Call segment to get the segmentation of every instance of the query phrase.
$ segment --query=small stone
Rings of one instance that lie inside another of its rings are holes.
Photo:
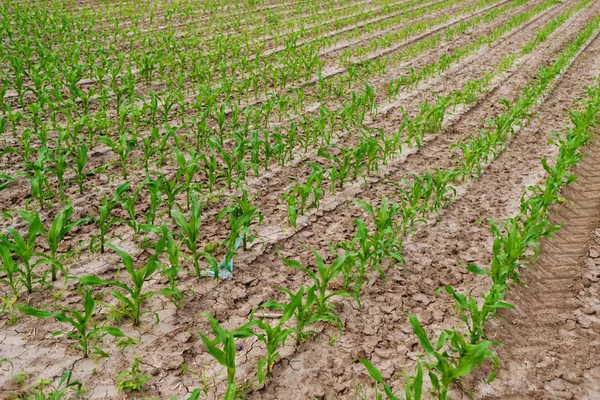
[[[181,368],[181,366],[184,362],[184,358],[182,356],[178,355],[167,355],[169,356],[165,356],[164,360],[162,362],[161,368],[165,370],[175,370]]]
[[[365,359],[367,358],[367,354],[365,350],[361,348],[362,349],[356,349],[356,348],[351,351],[351,355],[353,359],[365,358]]]
[[[567,321],[565,325],[565,329],[569,331],[574,330],[576,327],[576,322],[573,320],[567,320]]]
[[[581,316],[580,316],[577,321],[577,322],[581,327],[585,329],[589,329],[591,326],[591,322],[588,318]]]
[[[152,376],[157,376],[160,372],[161,371],[157,368],[152,368],[154,369],[150,370],[149,374]]]
[[[582,312],[587,315],[591,315],[595,313],[596,311],[591,307],[585,307],[581,309]]]
[[[412,298],[413,300],[424,304],[425,306],[429,304],[431,302],[427,296],[421,293],[419,293],[412,296]]]
[[[555,392],[554,395],[559,398],[569,400],[574,398],[574,396],[572,393],[568,392]]]
[[[565,386],[562,380],[560,379],[553,379],[548,386],[554,390],[559,391],[563,391],[565,390]]]
[[[412,327],[408,324],[402,324],[401,327],[402,332],[406,334],[408,334],[413,333]]]
[[[434,310],[432,314],[433,320],[436,322],[442,322],[444,318],[444,313],[440,310]]]
[[[580,376],[579,376],[574,372],[569,372],[561,376],[563,380],[576,385],[580,384],[582,380]]]
[[[344,364],[342,360],[340,359],[339,359],[334,362],[334,366],[331,370],[332,374],[337,377],[339,377],[343,375],[345,371],[344,368]]]
[[[192,334],[189,332],[182,332],[178,334],[175,337],[176,340],[182,343],[189,343],[192,338]]]
[[[379,329],[377,324],[374,323],[372,324],[365,325],[363,330],[364,334],[371,336],[375,335],[377,334]]]
[[[346,386],[344,384],[340,383],[335,383],[333,386],[333,388],[336,393],[340,393],[344,391],[346,388]]]
[[[248,275],[245,275],[240,278],[237,278],[245,285],[247,285],[256,280],[256,277]],[[269,260],[272,261],[273,261],[273,259]]]
[[[396,306],[380,306],[380,311],[384,313],[385,314],[391,314],[396,308]]]
[[[595,247],[590,248],[589,256],[592,258],[599,258],[600,256],[600,249],[594,246]]]
[[[387,352],[382,349],[378,348],[376,348],[373,353],[382,359],[389,359],[390,357],[390,356]]]

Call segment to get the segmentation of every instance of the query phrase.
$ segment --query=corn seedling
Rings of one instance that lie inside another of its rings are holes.
[[[120,304],[121,308],[117,313],[132,320],[134,326],[139,326],[142,315],[148,313],[155,313],[152,311],[141,312],[141,307],[144,301],[154,296],[156,292],[150,291],[142,293],[144,284],[154,272],[158,269],[159,265],[156,255],[151,256],[144,266],[136,269],[134,265],[132,257],[127,253],[115,247],[114,245],[109,244],[106,246],[113,250],[119,255],[126,270],[130,277],[131,287],[118,281],[105,281],[96,276],[85,276],[80,279],[80,284],[91,286],[113,286],[121,289],[127,294],[125,295],[117,290],[111,292],[113,296]],[[171,295],[170,289],[158,291],[160,294]]]
[[[228,215],[230,232],[229,237],[225,240],[224,244],[227,250],[225,261],[227,265],[231,262],[235,253],[236,243],[240,237],[242,238],[243,250],[246,251],[248,244],[253,242],[255,238],[250,229],[250,225],[256,220],[259,225],[264,218],[261,213],[257,211],[257,207],[252,204],[255,198],[248,199],[247,191],[243,189],[241,198],[233,198],[234,204],[226,207],[221,210],[216,217],[216,222]]]
[[[390,386],[385,383],[382,375],[380,371],[368,361],[364,359],[359,359],[359,360],[367,370],[367,371],[371,377],[375,382],[375,399],[379,400],[383,399],[383,394],[379,390],[379,385],[383,386],[384,392],[389,400],[400,400],[400,397],[395,396]],[[420,400],[421,395],[419,391],[409,398],[409,392],[407,391],[406,399]],[[422,371],[419,362],[418,365],[418,371],[421,373],[416,375],[421,379],[420,385],[416,385],[420,388],[422,385]]]
[[[302,302],[303,292],[301,291],[291,298],[290,302],[283,307],[282,315],[277,324],[273,326],[267,318],[263,318],[255,319],[257,312],[260,308],[254,309],[250,316],[250,320],[255,322],[257,327],[265,333],[257,333],[256,338],[264,343],[267,351],[267,355],[261,358],[258,365],[258,379],[259,383],[264,383],[272,369],[274,364],[279,356],[278,348],[285,345],[285,343],[290,334],[295,333],[301,335],[293,328],[285,328],[283,327],[288,320],[293,317],[296,311]]]
[[[61,270],[67,279],[67,272],[63,263],[64,258],[70,255],[70,252],[60,255],[57,254],[59,245],[66,235],[70,233],[74,228],[86,224],[91,218],[85,218],[78,220],[72,220],[71,218],[73,214],[73,207],[69,204],[58,213],[54,219],[49,230],[41,234],[46,238],[46,240],[50,249],[50,257],[44,257],[45,262],[50,263],[52,281],[56,280],[58,271]],[[33,214],[29,214],[26,219],[30,222],[39,219],[39,216],[34,216]]]
[[[119,156],[121,169],[122,173],[124,179],[127,179],[128,168],[127,165],[128,159],[134,148],[136,144],[136,140],[131,140],[127,138],[127,133],[121,133],[116,141],[106,136],[99,136],[98,138],[101,142],[107,146]]]
[[[24,286],[28,293],[32,292],[34,283],[45,283],[44,275],[35,274],[34,269],[38,264],[32,260],[35,254],[35,249],[37,236],[44,233],[43,225],[38,214],[29,214],[22,211],[18,213],[29,223],[27,238],[22,237],[14,228],[5,228],[12,239],[12,243],[4,234],[0,234],[0,245],[3,264],[3,268],[6,272],[10,285],[13,290],[18,290],[15,274],[19,274],[19,282]],[[18,260],[16,264],[14,262],[14,256]]]
[[[309,336],[315,332],[306,330],[311,325],[320,322],[337,323],[325,315],[320,314],[318,309],[316,309],[316,299],[315,292],[317,287],[314,285],[306,289],[302,285],[296,294],[287,289],[279,287],[277,289],[285,293],[288,297],[290,302],[298,297],[301,298],[294,312],[294,318],[296,322],[296,327],[295,332],[297,344],[301,343]],[[287,303],[281,303],[271,300],[260,306],[266,309],[275,310],[285,309]]]
[[[77,154],[75,158],[75,165],[69,164],[66,165],[75,172],[75,180],[79,189],[79,194],[83,194],[85,181],[89,177],[101,173],[108,167],[108,163],[99,167],[86,171],[87,164],[89,160],[88,157],[88,148],[86,144],[82,143],[79,147]]]
[[[313,280],[315,289],[315,301],[316,311],[321,319],[323,318],[338,326],[341,332],[343,326],[341,320],[338,315],[334,312],[335,306],[331,301],[333,296],[339,296],[348,297],[350,296],[346,291],[342,290],[331,292],[328,291],[328,286],[332,280],[336,278],[342,271],[342,269],[348,255],[344,254],[336,258],[329,266],[325,265],[324,260],[317,251],[313,249],[309,249],[315,257],[317,266],[317,273],[303,266],[297,261],[283,258],[285,265],[292,268],[298,269],[304,272]]]
[[[176,243],[174,237],[174,233],[170,231],[165,223],[163,222],[159,230],[154,231],[161,236],[155,248],[157,254],[166,253],[168,260],[170,266],[162,265],[162,269],[161,273],[168,278],[169,281],[171,294],[170,294],[172,302],[177,306],[183,298],[183,294],[177,287],[178,282],[177,278],[181,269],[180,262],[180,253],[181,243]]]
[[[101,340],[104,335],[108,334],[115,337],[123,337],[125,336],[118,328],[110,327],[103,325],[99,326],[94,322],[93,317],[96,307],[92,294],[90,289],[86,289],[86,293],[83,302],[84,313],[79,311],[65,307],[59,307],[62,311],[57,313],[53,313],[45,310],[28,307],[16,306],[21,313],[43,319],[54,318],[59,322],[71,325],[75,332],[66,332],[58,331],[53,333],[53,336],[67,335],[69,338],[77,341],[79,350],[83,351],[83,357],[87,358],[90,353],[106,357],[110,356],[96,345]]]
[[[119,218],[115,217],[111,218],[111,213],[115,206],[119,204],[123,195],[130,188],[130,182],[126,182],[116,189],[112,200],[108,200],[108,198],[105,194],[102,199],[101,204],[98,208],[99,217],[92,217],[92,218],[99,228],[99,235],[92,237],[90,244],[90,249],[93,253],[97,248],[98,245],[100,247],[100,252],[104,254],[108,231],[112,225],[121,222],[126,222]]]
[[[126,370],[121,371],[115,378],[117,386],[119,392],[125,392],[129,393],[133,391],[142,391],[144,384],[148,382],[150,378],[142,373],[142,371],[139,366],[140,362],[140,358],[136,356],[130,368]]]
[[[485,334],[485,327],[488,321],[496,317],[499,309],[510,309],[515,308],[503,300],[503,292],[506,286],[493,284],[488,293],[483,295],[483,303],[480,307],[475,299],[470,295],[464,295],[457,292],[449,285],[439,288],[437,292],[444,290],[453,297],[455,304],[455,309],[468,329],[470,338],[469,343],[474,345],[487,338]]]
[[[198,253],[198,242],[200,237],[201,219],[201,214],[199,202],[197,195],[193,194],[191,200],[191,205],[189,213],[189,220],[180,212],[175,210],[171,212],[174,220],[183,233],[183,242],[191,253],[192,261],[196,276],[199,277],[201,276],[199,261],[200,256]]]
[[[426,357],[430,361],[423,360],[418,363],[418,368],[423,367],[428,373],[432,387],[432,392],[441,400],[448,400],[448,390],[452,384],[461,385],[461,377],[468,375],[476,367],[480,367],[487,359],[493,363],[493,369],[487,379],[488,383],[495,379],[499,363],[497,356],[489,348],[494,344],[488,340],[480,341],[476,344],[469,344],[460,333],[454,330],[443,330],[436,344],[431,343],[425,331],[421,326],[417,318],[413,315],[409,315],[409,320],[414,332],[426,353],[421,357]],[[415,380],[410,380],[412,387],[412,391],[419,390],[415,384],[419,381],[416,377]]]
[[[252,321],[237,329],[233,330],[226,330],[220,326],[217,320],[209,314],[202,314],[209,319],[210,326],[216,338],[212,340],[200,333],[201,338],[209,353],[216,361],[227,369],[227,389],[224,400],[233,400],[236,398],[238,387],[235,381],[236,367],[236,349],[235,338],[242,339],[252,337],[256,334],[249,328],[257,323]],[[220,344],[224,347],[220,350],[216,345]]]
[[[121,204],[122,208],[127,212],[129,218],[124,221],[133,231],[137,235],[140,231],[140,225],[137,220],[137,215],[135,207],[135,203],[137,202],[139,195],[145,183],[141,183],[137,188],[132,195],[127,194],[127,190],[121,192],[118,199]]]

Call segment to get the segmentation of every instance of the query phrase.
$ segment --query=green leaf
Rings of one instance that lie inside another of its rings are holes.
[[[368,361],[364,359],[359,359],[360,362],[364,365],[368,372],[371,377],[378,383],[382,384],[384,383],[382,375],[380,371]]]
[[[56,317],[57,314],[49,312],[49,311],[38,309],[30,307],[25,307],[18,305],[17,306],[17,307],[21,313],[43,319]]]
[[[88,320],[91,317],[94,310],[95,304],[94,300],[92,296],[91,291],[90,289],[87,289],[83,304],[84,305],[85,315]]]
[[[417,373],[415,377],[415,380],[413,384],[414,400],[420,400],[420,399],[422,395],[423,377],[423,373],[422,369],[421,364],[420,362],[417,362]]]
[[[208,351],[210,355],[222,365],[226,367],[227,367],[227,361],[225,352],[224,352],[216,347],[212,342],[212,341],[202,334],[200,333],[201,338],[207,348]]]
[[[126,337],[126,335],[119,329],[115,327],[102,327],[101,329],[110,335],[114,337]]]
[[[409,320],[414,332],[419,339],[421,345],[428,354],[434,354],[435,352],[429,340],[425,331],[421,326],[416,316],[409,314]]]
[[[361,208],[366,212],[371,215],[375,214],[374,213],[373,209],[369,204],[364,201],[359,199],[355,199],[354,202],[357,205]]]
[[[237,392],[237,386],[234,381],[233,383],[228,384],[226,393],[224,399],[225,400],[235,400]]]
[[[285,307],[283,313],[280,323],[282,326],[286,322],[293,316],[295,311],[301,304],[304,293],[304,288],[301,289],[292,299]]]
[[[100,278],[96,276],[85,276],[81,278],[80,278],[79,282],[83,285],[96,286],[108,286],[112,284],[112,282],[103,280]]]
[[[486,270],[480,268],[476,265],[474,264],[470,264],[466,267],[465,267],[467,270],[475,274],[480,275],[490,276],[490,272]]]
[[[134,277],[136,273],[136,272],[133,265],[133,260],[131,256],[126,252],[119,249],[115,246],[112,244],[108,244],[105,246],[115,251],[120,257],[125,267],[131,276]]]
[[[110,355],[98,347],[97,346],[93,346],[92,348],[93,352],[103,357],[108,358],[110,357]]]

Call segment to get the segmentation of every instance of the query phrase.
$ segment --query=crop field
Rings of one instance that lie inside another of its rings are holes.
[[[600,399],[600,141],[600,0],[1,0],[0,5],[0,399],[361,399]]]

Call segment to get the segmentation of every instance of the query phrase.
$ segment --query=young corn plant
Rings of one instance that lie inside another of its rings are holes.
[[[113,140],[106,136],[99,136],[98,138],[101,142],[107,146],[119,156],[121,169],[122,174],[124,179],[127,179],[128,171],[128,159],[133,151],[136,144],[136,140],[131,140],[127,138],[127,133],[123,131],[119,136],[117,140]]]
[[[325,316],[321,315],[316,308],[316,299],[315,292],[317,287],[314,285],[306,289],[302,285],[295,294],[287,289],[280,287],[276,288],[288,296],[290,302],[298,297],[300,298],[298,305],[294,312],[294,318],[296,322],[296,328],[295,332],[297,345],[306,340],[310,335],[316,332],[307,329],[308,327],[318,322],[332,322]],[[281,310],[285,308],[288,303],[281,303],[271,300],[262,305],[263,308],[271,310]]]
[[[70,332],[57,331],[53,333],[53,336],[65,335],[78,343],[77,348],[83,352],[83,357],[87,358],[89,354],[97,354],[104,357],[110,357],[107,353],[98,347],[97,345],[106,334],[120,338],[126,336],[118,328],[101,325],[97,325],[93,318],[94,313],[96,309],[96,304],[94,300],[90,289],[87,287],[83,302],[83,313],[77,310],[65,307],[60,307],[61,311],[56,313],[45,310],[28,307],[16,306],[21,313],[43,319],[53,318],[62,323],[71,325],[74,331]]]
[[[61,201],[65,201],[65,189],[66,187],[65,182],[64,175],[67,169],[67,152],[63,149],[57,149],[50,152],[50,157],[49,157],[53,164],[53,171],[56,176],[58,181],[59,191],[59,197]]]
[[[336,247],[346,251],[347,257],[342,269],[344,289],[350,292],[361,308],[360,297],[363,286],[367,281],[366,276],[370,268],[384,278],[384,273],[380,265],[384,260],[389,259],[404,264],[404,259],[401,253],[403,245],[394,228],[393,219],[398,213],[398,206],[389,204],[389,200],[385,197],[379,209],[375,210],[365,202],[360,200],[355,200],[355,204],[359,205],[363,210],[370,214],[375,225],[374,233],[370,234],[366,223],[360,219],[354,220],[357,227],[357,233],[351,241],[339,243]]]
[[[401,400],[393,392],[390,386],[384,382],[381,371],[367,360],[363,359],[359,359],[371,377],[375,382],[375,400],[382,400],[383,396],[379,389],[379,385],[383,386],[383,391],[389,400]],[[421,400],[421,394],[423,374],[420,362],[417,365],[417,374],[414,379],[415,383],[414,386],[417,390],[409,390],[407,387],[406,396],[406,400]]]
[[[425,178],[413,173],[409,175],[412,179],[403,178],[404,185],[401,185],[395,182],[390,182],[397,187],[400,192],[404,202],[406,202],[406,207],[415,210],[415,215],[419,215],[428,216],[431,210],[430,200],[433,196],[434,187],[432,182]],[[415,222],[420,222],[416,220],[408,225],[414,227]]]
[[[30,164],[26,163],[28,168],[33,170],[33,174],[26,173],[29,179],[32,198],[38,201],[41,210],[43,210],[46,204],[54,195],[49,182],[48,177],[52,171],[46,166],[45,162],[47,159],[47,148],[41,148],[38,153],[38,158],[34,163]]]
[[[452,199],[456,197],[457,193],[456,189],[449,184],[455,181],[460,172],[455,169],[444,170],[438,169],[433,169],[426,172],[423,179],[427,181],[427,185],[432,186],[433,190],[432,203],[431,210],[440,218],[439,210],[448,206]]]
[[[153,157],[161,152],[160,148],[156,143],[160,141],[160,136],[158,128],[155,127],[151,129],[149,134],[141,138],[141,145],[139,146],[143,157],[142,161],[144,166],[145,173],[149,172],[150,163]]]
[[[78,381],[71,381],[72,371],[69,370],[64,373],[63,374],[57,383],[55,389],[51,389],[51,391],[47,394],[42,391],[40,393],[36,393],[35,398],[37,400],[60,400],[68,398],[70,391],[75,395],[75,398],[81,398],[82,394],[84,391],[83,385]]]
[[[227,388],[224,400],[235,400],[238,391],[238,387],[235,381],[236,367],[236,359],[235,361],[237,347],[235,343],[236,338],[242,339],[252,337],[256,334],[249,328],[257,323],[252,321],[237,329],[233,330],[225,330],[212,315],[206,313],[202,314],[209,319],[210,326],[216,338],[212,340],[200,333],[201,338],[211,356],[220,364],[226,368],[227,372]],[[217,346],[219,344],[223,346],[221,350]]]
[[[160,188],[161,192],[165,194],[166,198],[167,213],[170,219],[172,216],[172,211],[176,203],[176,197],[179,193],[185,189],[185,186],[179,184],[179,180],[180,176],[176,175],[173,180],[169,180],[164,174],[158,174],[160,182]]]
[[[294,328],[283,328],[287,321],[291,319],[302,302],[303,292],[298,292],[284,308],[281,317],[276,325],[272,325],[267,318],[263,318],[255,319],[257,312],[261,308],[260,306],[252,311],[250,318],[251,321],[255,321],[256,326],[265,333],[256,333],[257,339],[265,344],[267,355],[261,358],[258,365],[258,380],[261,384],[265,382],[275,363],[279,357],[279,347],[285,346],[285,343],[290,334],[294,333],[299,336],[301,333]]]
[[[350,297],[349,293],[343,290],[328,292],[328,286],[342,271],[343,266],[348,256],[346,253],[336,258],[329,266],[325,265],[324,260],[316,250],[310,249],[315,257],[317,266],[317,273],[303,266],[298,261],[283,258],[284,264],[289,267],[298,269],[304,272],[313,280],[315,289],[315,296],[314,300],[315,306],[315,313],[321,321],[327,321],[338,326],[341,332],[343,325],[341,320],[335,312],[335,305],[331,302],[334,296]]]
[[[132,195],[127,194],[127,190],[121,193],[118,199],[120,202],[122,207],[127,213],[129,218],[124,221],[133,231],[136,235],[140,233],[140,225],[137,220],[137,215],[135,207],[135,204],[144,185],[142,182],[133,193]]]
[[[152,291],[142,292],[144,284],[159,267],[158,256],[156,255],[151,256],[144,266],[138,269],[134,265],[133,258],[127,253],[118,249],[112,244],[106,245],[116,252],[119,256],[130,278],[131,286],[117,281],[106,281],[96,276],[85,276],[80,279],[81,285],[96,286],[110,286],[122,289],[126,293],[124,294],[116,289],[112,291],[112,295],[120,304],[121,308],[116,310],[117,314],[132,320],[134,327],[140,324],[142,315],[148,313],[153,313],[153,311],[148,311],[142,312],[141,307],[144,301],[153,297],[157,292]],[[167,289],[164,293],[167,296],[171,294]],[[159,293],[163,293],[162,289]]]
[[[499,363],[498,357],[489,348],[497,344],[486,340],[482,340],[475,344],[468,343],[460,332],[453,330],[443,330],[436,344],[432,344],[417,318],[413,315],[409,315],[409,321],[425,353],[420,357],[424,360],[419,362],[418,368],[423,367],[428,373],[431,382],[433,394],[440,400],[449,400],[448,391],[451,385],[456,384],[462,387],[461,378],[469,374],[476,367],[480,367],[487,359],[492,362],[493,369],[485,382],[489,383],[495,379]],[[415,379],[409,379],[414,394],[416,389],[420,393],[422,389],[416,387],[415,383],[420,381],[415,377]]]
[[[456,292],[449,284],[435,291],[438,293],[443,290],[452,296],[455,302],[454,307],[467,328],[469,333],[469,344],[477,344],[483,339],[487,339],[485,332],[485,327],[488,321],[498,316],[498,309],[513,309],[514,307],[503,300],[503,293],[507,286],[493,284],[487,294],[483,294],[483,303],[480,307],[475,299],[470,294],[466,295]]]
[[[527,223],[523,224],[519,218],[515,217],[505,221],[503,225],[489,220],[491,233],[495,236],[493,247],[493,256],[491,266],[489,271],[478,267],[474,264],[469,264],[466,268],[471,272],[480,275],[485,275],[491,277],[494,283],[498,285],[504,285],[510,283],[510,281],[519,282],[519,267],[524,263],[520,260],[527,249],[533,249],[533,256],[539,253],[539,245],[538,240],[543,237],[553,237],[553,233],[561,227],[557,225],[552,225],[546,220],[536,219]]]
[[[178,148],[174,148],[177,163],[179,167],[176,174],[178,176],[183,176],[185,180],[184,186],[183,187],[186,193],[186,197],[187,209],[189,210],[191,202],[191,194],[195,190],[196,185],[193,183],[195,174],[198,171],[201,157],[199,153],[192,149],[189,155],[189,160],[185,156]]]
[[[70,204],[65,207],[57,214],[52,223],[50,229],[42,234],[45,238],[50,249],[50,255],[42,258],[51,266],[51,273],[52,281],[56,281],[58,270],[62,271],[66,279],[68,274],[63,262],[65,258],[72,254],[72,251],[58,256],[58,250],[59,246],[64,237],[71,232],[74,228],[85,224],[90,221],[89,217],[78,220],[72,220],[73,208]],[[28,222],[38,219],[40,217],[29,214],[27,217]]]
[[[86,170],[87,165],[89,160],[88,157],[88,148],[85,143],[81,143],[77,152],[76,151],[75,163],[74,165],[70,163],[66,165],[75,173],[75,181],[77,184],[79,190],[79,194],[84,194],[84,187],[86,179],[90,177],[103,172],[110,164],[105,164],[87,171]]]
[[[161,187],[161,181],[160,177],[154,180],[149,176],[147,176],[144,182],[145,186],[148,191],[149,207],[146,213],[146,224],[154,224],[156,220],[157,215],[157,211],[160,206],[163,202]]]
[[[367,203],[361,200],[356,200],[353,202],[361,208],[371,216],[375,229],[371,236],[367,231],[366,224],[360,220],[356,221],[358,232],[357,237],[360,247],[359,252],[372,268],[384,278],[384,274],[379,265],[385,259],[392,259],[403,264],[406,263],[401,253],[403,246],[402,240],[399,237],[394,229],[393,218],[401,213],[398,205],[390,204],[388,199],[384,198],[380,207],[375,209]]]
[[[0,282],[1,282],[9,286],[12,292],[15,297],[19,295],[21,286],[21,283],[19,278],[23,275],[19,267],[19,264],[14,261],[11,253],[9,249],[2,241],[4,237],[3,234],[0,238],[0,259],[2,262],[2,268],[0,269],[3,273],[4,277],[0,278]]]
[[[191,253],[192,261],[194,268],[196,277],[200,277],[201,275],[199,260],[200,256],[198,252],[198,242],[200,238],[201,218],[201,214],[198,196],[193,193],[191,200],[191,205],[189,213],[189,220],[180,212],[176,210],[172,211],[172,215],[175,222],[183,233],[183,242]]]
[[[340,154],[337,156],[331,154],[322,148],[319,148],[318,155],[326,158],[331,161],[333,161],[335,165],[328,171],[328,175],[331,181],[331,190],[332,194],[335,194],[337,188],[343,189],[344,185],[349,179],[352,174],[354,157],[353,148],[339,148]]]
[[[311,163],[313,171],[308,177],[306,183],[303,184],[298,181],[292,179],[295,185],[287,189],[282,196],[282,200],[287,203],[288,213],[288,223],[295,228],[298,214],[304,214],[307,207],[308,200],[312,194],[313,198],[313,202],[308,207],[312,207],[319,208],[321,199],[325,193],[322,187],[324,172],[324,170],[319,164]]]
[[[92,217],[92,218],[99,228],[99,235],[92,237],[89,248],[92,252],[97,251],[98,245],[101,253],[104,253],[106,244],[108,231],[114,224],[125,221],[120,218],[115,217],[111,218],[111,212],[121,201],[121,199],[124,194],[130,187],[130,182],[125,182],[116,189],[112,200],[108,200],[108,198],[105,194],[98,209],[99,217]]]
[[[13,290],[18,290],[18,282],[20,282],[25,288],[28,294],[32,294],[34,283],[45,283],[44,275],[37,275],[34,270],[38,263],[32,260],[35,254],[36,238],[45,232],[38,213],[32,214],[33,218],[29,218],[30,214],[21,211],[22,216],[29,224],[28,230],[26,238],[22,237],[14,228],[6,228],[6,230],[13,240],[11,242],[5,234],[0,234],[0,243],[3,267],[10,285]],[[18,274],[18,280],[19,281],[15,282],[15,274]],[[15,265],[15,257],[17,261]]]
[[[141,360],[138,356],[136,356],[130,368],[122,371],[115,377],[115,379],[117,386],[119,392],[125,392],[129,393],[133,391],[142,391],[145,383],[151,379],[146,375],[144,375],[139,367]]]
[[[246,251],[249,243],[251,244],[257,237],[251,232],[250,227],[255,220],[259,225],[264,218],[262,214],[257,211],[257,207],[253,205],[255,198],[249,199],[246,189],[243,189],[241,198],[233,198],[234,204],[226,207],[219,212],[216,218],[216,222],[228,215],[230,233],[224,244],[227,250],[224,264],[229,265],[235,255],[236,243],[241,236],[242,239],[243,250]]]
[[[183,298],[183,293],[178,289],[177,285],[179,282],[177,279],[181,268],[180,263],[180,249],[183,243],[176,243],[175,238],[174,239],[175,233],[169,230],[165,222],[163,222],[159,228],[149,225],[150,230],[161,236],[155,247],[155,255],[166,254],[170,266],[161,265],[161,272],[169,281],[171,294],[170,295],[172,301],[177,307]]]

